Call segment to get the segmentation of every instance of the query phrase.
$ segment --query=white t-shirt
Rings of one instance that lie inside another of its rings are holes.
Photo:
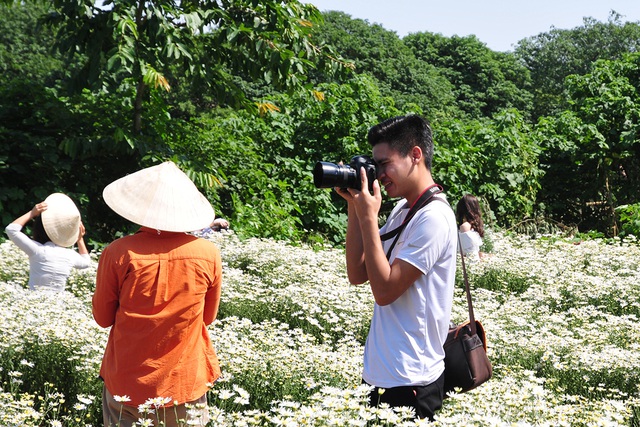
[[[29,278],[29,288],[32,290],[44,290],[63,291],[72,268],[82,269],[87,268],[91,265],[90,254],[80,254],[74,250],[55,245],[53,242],[48,242],[44,245],[30,238],[21,232],[22,227],[19,224],[11,223],[5,229],[9,239],[28,255],[30,267]]]
[[[375,304],[373,317],[365,346],[363,378],[368,384],[385,388],[412,385],[427,385],[437,380],[444,371],[444,352],[443,347],[449,327],[455,279],[457,247],[457,228],[454,213],[448,205],[439,201],[432,201],[418,212],[402,232],[391,254],[390,263],[397,257],[417,268],[424,274],[394,302],[385,306]],[[387,222],[380,230],[380,234],[392,230],[401,224],[409,209],[401,209],[404,200],[396,205]],[[393,238],[382,243],[385,253],[393,242]]]
[[[480,259],[479,255],[480,247],[483,243],[483,241],[479,234],[474,230],[470,230],[466,232],[459,232],[459,237],[463,252],[465,256],[465,260],[474,261],[479,261]]]

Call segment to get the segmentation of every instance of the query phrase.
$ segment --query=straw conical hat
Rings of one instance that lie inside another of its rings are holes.
[[[66,195],[62,193],[53,193],[44,200],[48,206],[46,210],[42,212],[41,217],[43,226],[49,238],[54,244],[64,247],[70,247],[78,240],[79,234],[79,228],[81,220],[80,213],[74,202]]]
[[[171,161],[143,169],[119,179],[106,186],[103,192],[104,200],[109,207],[121,216],[137,224],[162,231],[185,232],[206,228],[216,216],[210,203],[198,190],[192,181]]]

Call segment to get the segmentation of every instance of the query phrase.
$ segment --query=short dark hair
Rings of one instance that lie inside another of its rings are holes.
[[[426,167],[431,172],[434,148],[433,145],[432,132],[429,123],[424,119],[417,115],[408,115],[404,116],[397,116],[386,120],[372,127],[368,133],[368,141],[372,147],[379,143],[388,143],[390,147],[398,151],[402,156],[406,157],[415,146],[420,147],[423,153]]]

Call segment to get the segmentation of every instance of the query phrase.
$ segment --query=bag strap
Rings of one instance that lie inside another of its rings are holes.
[[[468,278],[464,258],[465,258],[460,239],[458,239],[458,244],[460,251],[462,268],[468,306],[469,318],[471,334],[474,335],[477,333],[476,327],[476,323],[473,309],[472,300]]]
[[[388,250],[386,254],[387,259],[390,259],[391,252],[398,240],[401,233],[416,213],[434,199],[435,195],[443,191],[442,186],[435,184],[426,189],[410,209],[401,225],[390,231],[381,235],[380,237],[383,242],[393,237],[395,238]],[[407,202],[400,208],[405,210]]]
[[[386,256],[389,260],[391,252],[399,237],[401,232],[406,226],[415,214],[423,207],[434,200],[439,200],[449,205],[446,201],[438,198],[434,198],[435,194],[442,192],[442,188],[437,184],[428,188],[414,204],[405,218],[402,224],[393,230],[380,236],[382,241],[388,240],[390,238],[396,236],[388,250]],[[468,307],[470,329],[472,336],[476,334],[477,330],[472,301],[469,282],[464,259],[465,258],[460,239],[458,239],[458,244],[460,251],[464,282]]]

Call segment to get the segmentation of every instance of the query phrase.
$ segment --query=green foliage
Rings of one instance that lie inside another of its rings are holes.
[[[530,128],[517,110],[506,110],[497,114],[493,121],[455,121],[434,123],[435,152],[434,159],[434,174],[437,181],[444,185],[453,200],[457,200],[466,192],[486,199],[498,222],[503,225],[513,224],[535,212],[539,181],[542,174],[539,164],[540,149],[537,142],[533,137]]]
[[[387,30],[376,24],[371,24],[360,19],[353,19],[343,12],[324,12],[324,20],[313,32],[314,39],[331,45],[345,57],[353,61],[356,73],[365,74],[372,76],[382,95],[391,97],[399,108],[404,110],[413,105],[417,106],[421,112],[432,118],[443,115],[458,115],[459,111],[455,103],[454,84],[448,80],[441,70],[428,61],[419,60],[414,53],[395,32]]]
[[[619,390],[624,390],[624,394],[633,394],[637,392],[640,379],[640,375],[635,374],[629,375],[629,372],[624,372],[618,369],[613,369],[597,371],[592,371],[589,375],[585,375],[577,369],[569,370],[557,370],[550,361],[546,361],[537,366],[538,375],[542,377],[550,377],[557,381],[560,391],[572,395],[583,396],[597,399],[602,398],[607,398],[611,392],[601,387],[605,383],[610,389]]]
[[[326,238],[335,243],[342,242],[346,228],[344,201],[330,190],[314,188],[311,171],[317,161],[346,162],[354,155],[371,152],[366,140],[366,133],[369,127],[382,119],[398,113],[389,100],[381,97],[372,81],[368,77],[356,76],[344,84],[321,84],[314,94],[302,91],[289,95],[274,96],[263,103],[276,109],[257,116],[248,111],[216,110],[194,122],[189,132],[184,132],[172,147],[181,157],[196,159],[209,170],[214,171],[221,184],[219,188],[209,190],[208,194],[215,203],[220,216],[229,217],[233,228],[240,237],[263,236],[284,239],[323,242]]]
[[[72,159],[59,150],[60,135],[64,134],[69,115],[63,103],[50,91],[40,86],[32,86],[26,81],[13,80],[11,85],[0,87],[0,168],[2,172],[0,176],[0,209],[3,223],[7,224],[19,215],[11,215],[11,211],[24,213],[32,208],[34,204],[42,200],[53,191],[51,182],[61,186],[73,165]],[[21,103],[16,103],[15,99],[20,99]]]
[[[631,54],[620,60],[611,61],[603,60],[594,64],[592,73],[581,76],[570,76],[566,82],[566,87],[568,110],[559,115],[542,119],[538,126],[544,152],[542,161],[548,171],[542,186],[548,189],[542,195],[542,199],[554,217],[580,225],[582,229],[596,229],[613,236],[617,233],[614,206],[637,203],[640,190],[640,145],[636,136],[640,134],[640,99],[638,95],[640,54]]]
[[[314,188],[310,174],[316,161],[347,162],[353,155],[370,152],[365,140],[368,127],[393,115],[417,112],[433,123],[436,146],[434,173],[453,201],[468,191],[487,201],[487,211],[498,226],[563,223],[616,234],[614,207],[638,202],[640,174],[637,121],[638,58],[622,53],[637,50],[639,25],[623,23],[615,13],[606,24],[590,20],[574,30],[555,30],[521,42],[514,54],[493,52],[474,37],[450,37],[420,32],[401,39],[393,32],[338,12],[319,13],[311,4],[233,0],[223,4],[114,1],[99,7],[91,1],[57,0],[47,4],[2,2],[0,69],[7,78],[0,87],[0,217],[6,224],[53,191],[67,192],[79,203],[92,245],[96,248],[135,227],[106,208],[100,197],[104,185],[128,173],[171,158],[191,177],[242,238],[258,235],[300,241],[342,243],[345,229],[345,203],[330,190]],[[598,55],[616,60],[593,62]],[[532,110],[539,123],[528,122]]]
[[[622,205],[615,208],[618,217],[618,221],[620,225],[620,236],[629,235],[640,236],[640,203],[629,205]]]
[[[315,6],[292,1],[284,3],[273,1],[234,0],[221,4],[202,1],[179,3],[163,0],[141,3],[134,0],[113,0],[100,7],[91,0],[57,0],[52,3],[53,10],[44,21],[57,29],[57,47],[72,59],[78,52],[83,54],[83,67],[76,76],[76,84],[82,87],[109,87],[113,90],[132,78],[135,91],[129,99],[133,109],[132,134],[137,135],[142,129],[143,121],[156,121],[160,116],[143,108],[152,92],[165,93],[185,78],[198,82],[200,90],[228,99],[233,104],[244,102],[244,95],[233,79],[235,71],[252,78],[261,78],[278,88],[290,89],[301,88],[308,70],[315,67],[315,59],[325,54],[325,49],[313,45],[308,35],[315,22],[322,18]],[[331,61],[331,65],[344,65],[336,58]]]
[[[303,237],[299,218],[300,214],[296,199],[291,198],[294,192],[291,183],[280,174],[288,175],[300,173],[301,165],[289,162],[290,170],[280,170],[274,163],[275,159],[264,154],[277,154],[275,147],[268,151],[263,151],[262,141],[253,139],[258,127],[263,126],[263,120],[248,113],[237,115],[232,113],[227,118],[223,115],[200,120],[193,129],[194,133],[184,138],[187,144],[181,145],[189,151],[183,154],[194,153],[189,148],[197,149],[202,164],[217,172],[221,187],[207,191],[216,202],[217,216],[229,218],[232,227],[238,235],[245,238],[257,235],[300,241]]]
[[[17,182],[0,183],[2,198],[0,208],[5,224],[52,191],[77,192],[81,201],[92,201],[83,215],[88,225],[88,240],[108,241],[120,231],[130,229],[130,225],[112,213],[99,202],[102,188],[113,180],[142,167],[169,159],[176,161],[215,202],[220,202],[219,213],[227,212],[242,236],[263,235],[296,240],[321,238],[304,228],[299,200],[308,197],[308,159],[291,159],[277,152],[290,142],[296,125],[285,119],[278,128],[282,132],[271,132],[261,117],[256,125],[250,124],[238,136],[242,142],[257,135],[256,143],[236,145],[233,141],[224,141],[230,130],[219,128],[212,135],[190,134],[202,119],[192,122],[175,120],[170,113],[183,119],[203,113],[191,107],[201,108],[204,100],[250,105],[233,75],[237,72],[248,78],[258,77],[276,88],[299,89],[305,102],[313,98],[302,85],[307,71],[316,67],[331,69],[350,66],[326,46],[312,46],[308,33],[321,16],[313,6],[294,2],[282,3],[235,1],[219,8],[203,8],[204,4],[147,3],[139,10],[136,2],[118,1],[99,9],[90,2],[69,2],[62,0],[53,3],[45,21],[58,31],[57,47],[72,58],[79,52],[83,66],[72,81],[57,82],[73,89],[72,95],[64,98],[57,89],[44,89],[32,103],[1,111],[0,133],[7,142],[0,153],[0,168],[10,173],[2,175]],[[55,129],[46,136],[46,151],[38,147],[25,153],[24,146],[31,144],[33,125],[18,133],[12,129],[25,118],[32,120],[47,113],[46,125]],[[34,92],[30,84],[6,86],[6,100],[29,99],[23,92]],[[29,167],[38,166],[45,158],[49,163],[39,171],[53,179],[44,182],[32,175],[31,180],[25,180]],[[230,120],[253,121],[259,109],[253,107]],[[31,19],[19,24],[28,27],[43,10],[30,5]],[[229,183],[227,193],[216,194],[223,182]],[[38,98],[50,97],[51,108],[42,112],[47,103]],[[166,94],[172,86],[182,87],[176,94]],[[276,145],[262,137],[263,133],[276,141]],[[206,147],[206,141],[213,141],[218,147]],[[18,56],[11,64],[20,64],[22,57]],[[37,194],[28,198],[25,188]],[[196,92],[198,96],[188,100],[184,98]],[[234,166],[225,171],[223,167],[233,162]],[[264,158],[263,149],[272,157]]]
[[[630,426],[633,427],[639,427],[640,425],[640,407],[636,406],[632,406],[632,416],[630,420]]]
[[[126,120],[126,106],[120,93],[109,94],[101,92],[95,94],[85,91],[73,97],[64,96],[60,90],[66,72],[55,55],[49,54],[49,62],[43,57],[51,46],[52,37],[45,27],[38,27],[36,19],[43,9],[38,5],[2,7],[3,15],[2,24],[6,31],[1,32],[8,46],[20,47],[7,54],[3,72],[8,76],[16,76],[0,84],[0,192],[0,217],[4,225],[30,209],[52,192],[59,191],[69,194],[80,207],[88,232],[87,239],[110,240],[111,226],[121,230],[124,222],[97,203],[89,203],[89,200],[99,200],[102,188],[111,180],[135,169],[138,160],[118,131]],[[33,34],[31,39],[23,39],[20,34]],[[29,72],[23,68],[33,65]],[[39,61],[37,66],[29,61]]]
[[[570,75],[582,75],[590,72],[595,61],[599,59],[619,59],[626,53],[639,51],[640,45],[640,23],[622,22],[622,16],[611,10],[608,22],[599,22],[592,18],[583,18],[583,25],[572,29],[554,29],[519,41],[513,54],[524,64],[531,74],[531,91],[533,95],[533,108],[534,118],[560,113],[567,106],[563,96],[565,78]]]
[[[58,55],[53,54],[50,50],[55,33],[37,25],[37,18],[47,10],[46,5],[39,4],[28,6],[21,4],[12,7],[1,4],[0,9],[2,16],[0,20],[0,74],[4,77],[0,89],[0,220],[6,225],[20,214],[29,210],[56,188],[52,188],[51,183],[55,183],[59,189],[72,190],[63,186],[62,182],[72,167],[72,159],[59,150],[59,144],[68,131],[71,120],[63,101],[58,99],[56,91],[51,89],[65,74],[63,63]]]
[[[483,129],[478,136],[483,141],[482,148],[484,182],[478,189],[477,194],[485,196],[489,199],[491,208],[501,222],[505,224],[511,223],[516,219],[532,215],[534,211],[537,193],[540,187],[539,180],[542,174],[539,165],[540,148],[533,138],[529,128],[518,111],[511,110],[500,113],[495,117],[495,121],[491,127]]]
[[[30,5],[20,4],[10,7],[0,3],[0,11],[2,15],[0,22],[0,74],[3,78],[5,84],[16,79],[25,81],[42,82],[46,85],[53,84],[66,73],[61,57],[52,53],[50,48],[53,44],[55,32],[37,25],[38,18],[47,11],[47,5],[43,3]]]
[[[527,116],[531,106],[532,97],[529,91],[529,72],[510,54],[493,52],[474,36],[462,37],[445,37],[439,34],[425,32],[412,34],[403,38],[404,45],[408,46],[418,60],[425,64],[436,67],[448,80],[452,88],[456,106],[472,118],[490,117],[502,110],[513,108],[520,110],[523,115]]]
[[[474,275],[470,278],[470,280],[476,288],[481,288],[500,293],[508,293],[521,294],[527,290],[531,284],[531,280],[527,278],[512,272],[505,271],[498,269],[485,269],[482,274]]]
[[[89,381],[77,368],[80,363],[77,356],[80,348],[75,348],[68,343],[52,340],[40,342],[35,336],[31,339],[26,339],[21,347],[16,349],[4,349],[0,354],[0,384],[8,384],[10,389],[16,394],[23,393],[39,396],[46,396],[48,399],[36,403],[35,409],[47,416],[56,419],[67,416],[73,411],[72,407],[78,394],[95,396],[101,394],[102,382],[96,378]],[[95,401],[87,416],[96,417],[102,412],[100,402]]]

